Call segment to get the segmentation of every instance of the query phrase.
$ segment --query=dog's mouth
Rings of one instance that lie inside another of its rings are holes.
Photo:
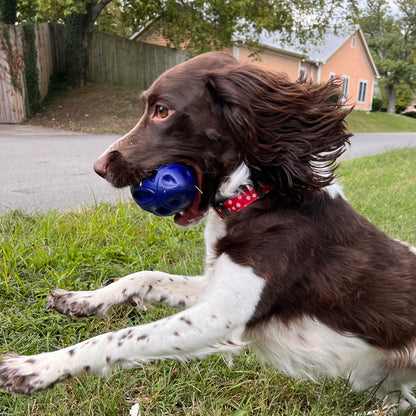
[[[182,227],[188,227],[197,224],[205,215],[206,211],[201,208],[201,202],[203,191],[203,181],[202,174],[200,170],[197,165],[187,160],[182,160],[178,163],[183,163],[192,169],[195,173],[197,181],[197,186],[196,184],[197,191],[193,200],[189,206],[185,210],[175,214],[174,219],[175,224]]]
[[[196,163],[191,160],[179,158],[179,160],[166,160],[162,166],[169,164],[182,164],[189,168],[193,173],[196,180],[195,188],[196,188],[195,196],[187,207],[179,212],[171,207],[173,213],[169,214],[169,210],[164,207],[162,202],[161,210],[152,208],[147,209],[140,203],[144,201],[136,194],[142,190],[137,190],[143,180],[151,178],[156,171],[161,167],[151,164],[139,170],[132,169],[131,165],[122,158],[119,152],[111,152],[106,158],[102,157],[94,165],[94,169],[96,173],[108,180],[112,185],[118,188],[129,186],[132,190],[133,197],[138,204],[143,208],[157,215],[174,215],[174,221],[178,226],[187,227],[197,224],[206,214],[208,208],[203,208],[205,198],[203,198],[203,186],[206,186],[201,170]],[[167,211],[162,214],[161,211]]]
[[[175,224],[182,227],[189,227],[197,224],[205,215],[207,210],[202,208],[203,202],[202,198],[203,175],[197,164],[188,160],[181,159],[174,162],[169,162],[153,169],[147,170],[139,175],[141,179],[138,184],[130,185],[133,198],[138,205],[143,209],[159,216],[169,216],[173,215]]]

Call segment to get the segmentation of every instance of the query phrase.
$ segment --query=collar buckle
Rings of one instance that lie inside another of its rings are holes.
[[[214,206],[215,209],[222,219],[226,218],[230,213],[230,212],[224,204],[225,201],[221,201],[223,202],[217,202]]]

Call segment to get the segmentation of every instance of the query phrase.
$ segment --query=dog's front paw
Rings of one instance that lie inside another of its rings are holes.
[[[95,304],[93,301],[93,295],[89,292],[70,292],[60,289],[58,289],[53,291],[49,297],[48,302],[46,306],[46,310],[53,309],[64,315],[67,315],[77,317],[83,317],[95,315],[103,315],[107,312],[104,303]]]
[[[40,390],[50,387],[60,381],[62,381],[70,377],[69,372],[58,372],[51,370],[51,366],[46,363],[39,365],[39,359],[34,356],[29,356],[7,355],[0,363],[0,388],[10,392],[18,393],[28,395]]]

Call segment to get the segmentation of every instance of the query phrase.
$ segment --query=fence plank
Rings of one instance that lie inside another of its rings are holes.
[[[53,23],[49,23],[49,27],[51,46],[51,50],[53,65],[52,63],[54,75],[60,75],[65,73],[66,66],[65,61],[65,37],[65,26],[61,24]]]
[[[53,62],[51,44],[50,34],[49,27],[47,23],[43,23],[39,25],[35,28],[36,36],[36,42],[39,76],[39,89],[42,100],[45,97],[48,91],[50,79],[53,71]]]
[[[145,89],[163,72],[171,67],[188,59],[188,52],[124,39],[104,34],[94,33],[89,57],[90,77],[93,82],[117,85],[122,85],[141,89]]]

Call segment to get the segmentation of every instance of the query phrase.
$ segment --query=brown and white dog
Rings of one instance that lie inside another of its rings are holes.
[[[48,305],[65,315],[82,316],[105,313],[113,306],[123,303],[162,302],[183,310],[157,322],[104,334],[64,349],[33,356],[6,356],[0,364],[0,387],[9,391],[30,394],[73,376],[105,374],[118,367],[131,367],[150,360],[202,358],[215,353],[235,352],[246,346],[282,371],[294,377],[348,376],[354,388],[361,390],[381,383],[377,393],[381,398],[391,392],[399,392],[402,408],[416,405],[411,389],[416,383],[416,249],[385,235],[351,208],[334,182],[335,160],[343,153],[350,136],[345,127],[345,115],[336,80],[320,86],[304,82],[292,83],[284,76],[262,70],[255,66],[239,63],[226,54],[208,53],[197,57],[162,74],[143,95],[145,111],[136,127],[109,148],[95,164],[95,171],[117,187],[135,185],[152,170],[170,163],[185,163],[195,171],[200,191],[190,207],[174,217],[179,226],[193,226],[206,216],[206,265],[204,276],[184,277],[151,270],[134,273],[98,290],[85,292],[54,291]],[[237,208],[244,198],[244,208]],[[236,211],[226,207],[232,203]]]

